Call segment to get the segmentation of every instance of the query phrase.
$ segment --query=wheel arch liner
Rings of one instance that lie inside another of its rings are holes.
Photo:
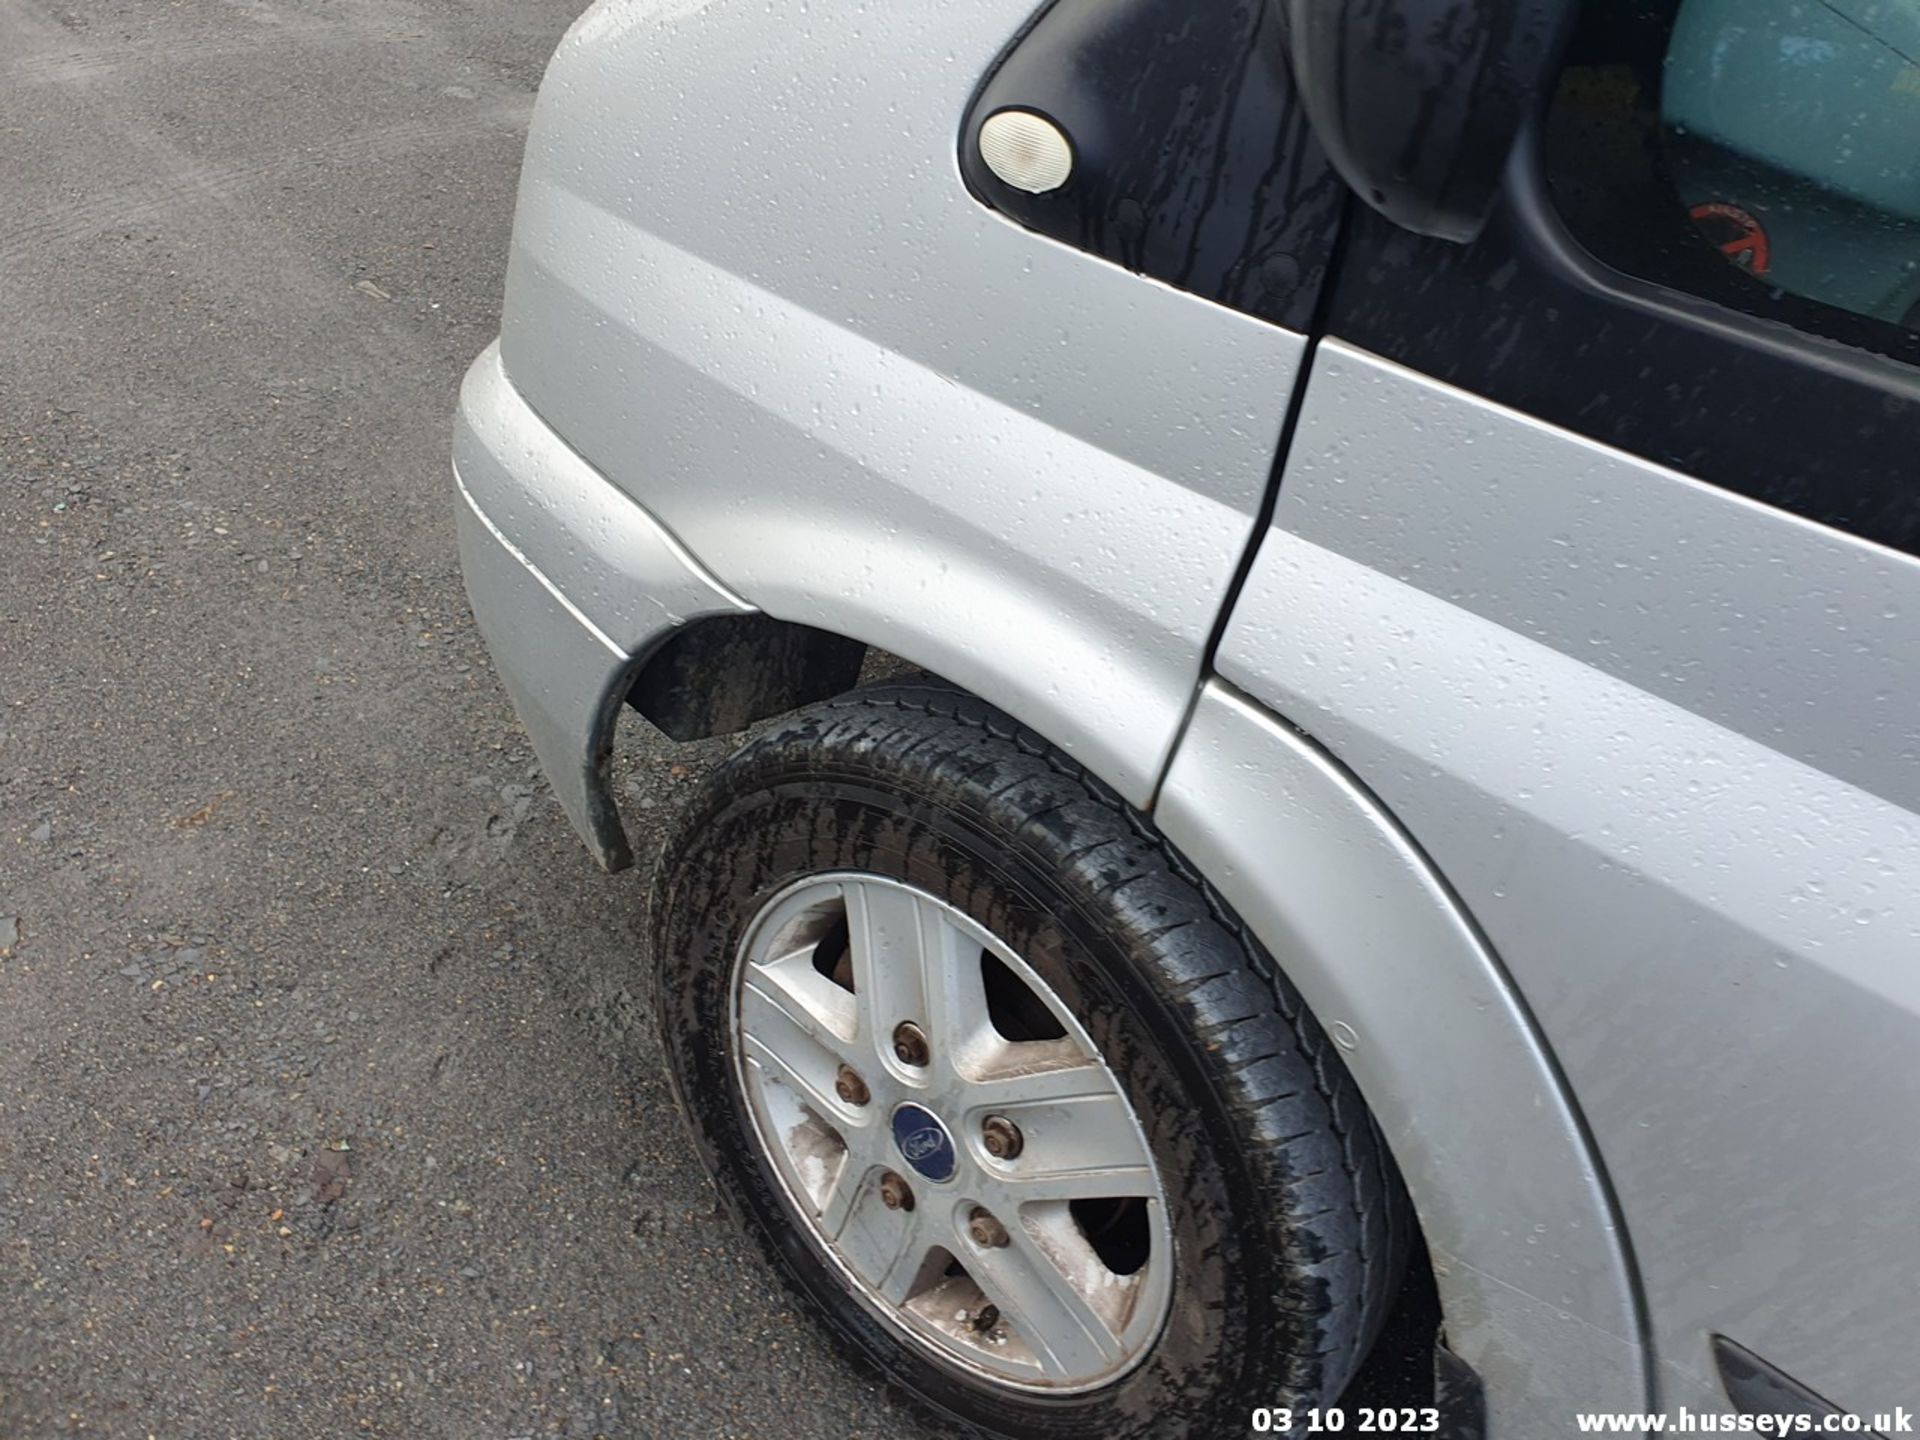
[[[1162,788],[1154,818],[1257,934],[1336,1040],[1403,1173],[1425,1234],[1446,1319],[1446,1344],[1485,1381],[1491,1435],[1554,1434],[1575,1409],[1638,1410],[1650,1405],[1641,1317],[1630,1258],[1608,1189],[1563,1081],[1514,986],[1446,886],[1394,821],[1341,766],[1273,714],[1216,680],[1204,686]]]

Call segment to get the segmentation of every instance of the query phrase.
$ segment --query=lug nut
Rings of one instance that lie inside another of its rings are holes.
[[[914,1194],[907,1183],[897,1172],[887,1171],[880,1181],[880,1196],[887,1209],[911,1211],[915,1204]]]
[[[1008,1245],[1009,1237],[1003,1225],[986,1209],[976,1206],[970,1213],[968,1224],[968,1234],[975,1244],[983,1248],[1000,1248]]]
[[[893,1048],[897,1059],[903,1064],[916,1067],[923,1067],[928,1064],[930,1053],[927,1038],[922,1030],[911,1022],[904,1022],[895,1029],[893,1036]]]
[[[845,1102],[856,1107],[866,1105],[870,1099],[870,1092],[864,1080],[850,1067],[843,1064],[838,1069],[835,1085],[837,1095]]]
[[[988,1117],[982,1124],[982,1143],[989,1155],[998,1160],[1012,1160],[1020,1154],[1024,1145],[1024,1138],[1018,1126],[1004,1116],[994,1115]]]

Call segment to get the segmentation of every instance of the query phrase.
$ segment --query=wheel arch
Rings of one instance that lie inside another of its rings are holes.
[[[1646,1410],[1653,1404],[1644,1305],[1625,1227],[1578,1104],[1522,997],[1477,926],[1430,862],[1360,781],[1298,729],[1217,680],[1204,685],[1159,793],[1153,819],[1249,926],[1332,1035],[1404,1176],[1426,1241],[1445,1319],[1447,1347],[1476,1371],[1484,1384],[1490,1435],[1550,1434],[1572,1410]]]
[[[865,633],[865,627],[812,625],[758,609],[698,613],[652,638],[630,656],[587,681],[602,700],[582,715],[589,727],[576,751],[587,761],[583,777],[594,825],[576,827],[602,867],[614,871],[631,865],[610,786],[609,758],[621,711],[630,708],[677,743],[741,733],[754,724],[845,692],[864,680],[915,669],[985,701],[1072,753],[1078,763],[1137,807],[1150,805],[1154,775],[1137,773],[1129,745],[1113,738],[1125,721],[1093,707],[1043,665],[981,655],[977,663],[954,667],[948,633]],[[620,834],[621,846],[605,843],[610,834]]]

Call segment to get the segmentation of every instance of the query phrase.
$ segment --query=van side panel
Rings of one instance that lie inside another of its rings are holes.
[[[1332,341],[1320,347],[1274,516],[1218,657],[1222,675],[1303,728],[1365,781],[1456,889],[1524,996],[1588,1120],[1638,1258],[1656,1352],[1680,1385],[1711,1384],[1710,1333],[1722,1333],[1852,1411],[1909,1406],[1920,1350],[1912,1320],[1920,1231],[1920,885],[1920,561],[1710,487]]]

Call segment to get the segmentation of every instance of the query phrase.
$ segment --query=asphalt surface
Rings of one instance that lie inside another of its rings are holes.
[[[519,154],[538,74],[577,0],[87,0],[0,0],[0,1436],[833,1436],[912,1440],[925,1433],[885,1391],[843,1364],[794,1312],[755,1250],[724,1220],[682,1134],[651,1033],[642,936],[646,868],[662,820],[717,747],[676,748],[635,720],[622,735],[623,800],[642,868],[611,880],[594,871],[549,796],[472,627],[457,573],[446,456],[457,378],[494,332]]]

